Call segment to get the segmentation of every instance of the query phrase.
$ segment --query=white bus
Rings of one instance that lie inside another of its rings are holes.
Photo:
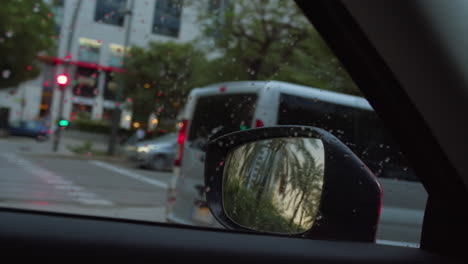
[[[204,153],[203,148],[208,139],[224,134],[240,130],[264,126],[285,125],[302,125],[318,127],[329,131],[347,145],[378,177],[414,181],[419,181],[407,164],[400,151],[369,104],[367,100],[361,97],[342,94],[294,84],[276,81],[245,81],[214,84],[207,87],[192,90],[183,111],[180,115],[179,154],[176,159],[174,179],[169,191],[167,221],[192,225],[217,225],[211,216],[204,202]]]

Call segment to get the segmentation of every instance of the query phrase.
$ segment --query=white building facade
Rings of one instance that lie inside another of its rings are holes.
[[[56,120],[60,118],[58,112],[60,96],[55,79],[56,74],[65,73],[69,76],[70,82],[65,91],[62,117],[71,120],[78,116],[95,120],[109,120],[113,109],[118,106],[124,109],[121,119],[123,127],[129,127],[131,116],[124,106],[116,102],[117,85],[113,80],[113,75],[121,69],[127,30],[129,35],[127,47],[134,46],[147,47],[149,42],[189,42],[201,35],[200,26],[197,22],[197,9],[192,5],[184,4],[184,0],[73,0],[61,1],[43,0],[52,4],[56,23],[58,51],[56,57],[47,59],[41,74],[37,79],[26,82],[14,89],[10,89],[0,92],[0,107],[9,109],[10,121],[21,119],[27,120],[36,119],[44,119],[50,122],[53,127]],[[79,7],[76,19],[76,24],[72,25],[75,7]],[[71,50],[67,52],[68,37],[71,37]],[[218,4],[223,1],[211,1],[209,5]],[[127,11],[131,10],[131,15],[122,15]]]

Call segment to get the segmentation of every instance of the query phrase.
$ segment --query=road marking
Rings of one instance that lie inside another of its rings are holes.
[[[53,172],[36,165],[33,163],[13,153],[0,153],[0,155],[7,160],[7,161],[16,165],[21,169],[25,170],[29,173],[40,178],[41,180],[57,189],[66,193],[70,197],[76,201],[82,204],[89,205],[96,205],[111,206],[114,204],[110,201],[100,197],[95,193],[86,190],[82,187],[73,183],[72,181],[64,179],[62,176],[58,175]]]
[[[397,241],[387,240],[383,240],[377,239],[376,242],[378,244],[388,245],[397,246],[405,247],[418,248],[420,247],[419,243],[405,242]]]
[[[99,167],[107,169],[125,176],[144,182],[161,188],[168,188],[168,187],[167,183],[147,177],[137,173],[103,162],[99,161],[89,161],[93,164]]]

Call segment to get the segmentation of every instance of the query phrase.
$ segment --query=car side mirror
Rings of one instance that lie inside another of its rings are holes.
[[[253,129],[227,134],[210,141],[207,146],[205,169],[205,179],[207,203],[214,217],[228,229],[300,236],[318,239],[363,241],[374,242],[381,208],[382,190],[377,178],[356,155],[333,135],[319,128],[300,126],[277,126]]]

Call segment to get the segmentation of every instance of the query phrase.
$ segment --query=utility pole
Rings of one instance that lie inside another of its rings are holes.
[[[27,87],[27,85],[28,87],[30,82],[27,82],[26,85],[23,86],[21,90],[22,93],[21,98],[21,121],[24,121],[24,115],[26,103],[26,95],[25,97]]]
[[[109,138],[108,150],[107,152],[110,157],[115,154],[118,135],[120,125],[121,113],[120,103],[119,106],[116,105],[112,114],[112,119],[111,134]],[[122,62],[123,66],[125,64],[130,37],[133,15],[132,13],[134,8],[135,0],[130,0],[129,7],[128,9],[124,10],[121,14],[129,17],[126,20],[126,24],[124,44]],[[120,102],[122,96],[124,83],[122,81],[119,84],[115,99],[116,102]]]
[[[68,30],[67,44],[65,52],[65,58],[71,58],[71,49],[74,37],[74,33],[76,30],[76,23],[79,11],[81,6],[82,0],[78,0],[76,7],[74,11],[70,28]],[[63,107],[65,94],[68,83],[68,79],[65,85],[55,83],[55,87],[59,86],[59,89],[55,89],[55,92],[59,91],[60,93],[59,101],[58,116],[58,120],[63,119]],[[55,120],[52,120],[57,127],[55,133],[53,145],[53,152],[57,152],[59,147],[62,127],[57,125]],[[65,74],[68,74],[70,65],[71,64],[67,63],[64,70]]]

